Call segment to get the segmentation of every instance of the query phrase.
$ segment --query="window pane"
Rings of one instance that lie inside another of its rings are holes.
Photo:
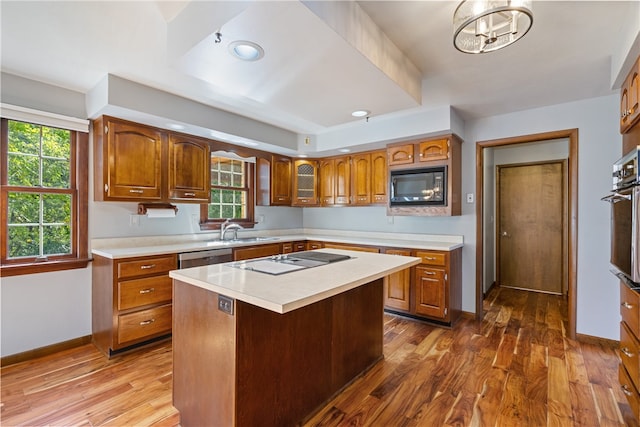
[[[231,178],[231,174],[227,172],[220,172],[219,180],[219,184],[217,185],[224,186],[231,186],[231,182],[232,182]]]
[[[221,213],[220,205],[209,205],[208,213],[208,217],[212,219],[220,219],[221,217],[220,213]]]
[[[8,258],[28,257],[39,256],[39,226],[10,226],[8,229]]]
[[[70,131],[56,128],[42,127],[42,155],[45,156],[68,160],[70,159],[71,146]]]
[[[232,177],[232,181],[231,186],[240,188],[244,187],[244,182],[243,184],[244,179],[244,175],[242,175],[234,174]]]
[[[222,203],[233,203],[234,201],[234,191],[226,190],[222,190]]]
[[[52,226],[43,226],[43,240],[44,244],[43,251],[43,255],[62,255],[71,253],[71,228],[67,225],[56,225]]]
[[[220,170],[223,171],[227,171],[225,172],[231,171],[231,164],[232,160],[220,158]]]
[[[22,193],[10,192],[8,195],[8,224],[39,224],[40,212],[40,197],[38,194]]]
[[[65,224],[67,225],[71,223],[71,196],[64,194],[45,194],[43,197],[43,224]]]
[[[9,153],[8,158],[8,175],[7,179],[9,185],[22,186],[37,186],[40,184],[39,161],[39,157],[35,156]]]
[[[41,126],[22,122],[12,121],[8,121],[9,134],[8,145],[8,153],[18,153],[39,155],[40,151],[40,138]]]
[[[224,205],[220,208],[222,208],[222,214],[221,218],[235,218],[234,213],[234,206],[232,205]]]
[[[43,158],[43,181],[42,185],[45,187],[56,188],[70,188],[70,162],[67,160],[62,160]]]

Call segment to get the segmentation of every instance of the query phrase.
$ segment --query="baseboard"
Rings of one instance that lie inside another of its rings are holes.
[[[619,341],[588,335],[580,334],[576,334],[576,341],[583,343],[595,345],[599,345],[612,348],[618,348],[620,344]]]
[[[20,353],[3,357],[0,360],[0,365],[2,367],[26,361],[45,356],[91,343],[91,335],[80,337],[70,340],[46,346]]]
[[[485,298],[494,288],[498,286],[496,281],[493,281],[489,288],[488,288],[486,292],[483,293],[483,298]]]

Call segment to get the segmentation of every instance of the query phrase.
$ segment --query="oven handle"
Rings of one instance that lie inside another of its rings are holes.
[[[626,200],[631,200],[632,197],[631,194],[623,194],[615,192],[615,193],[609,195],[602,198],[601,199],[602,201],[606,201],[611,203],[613,204]]]

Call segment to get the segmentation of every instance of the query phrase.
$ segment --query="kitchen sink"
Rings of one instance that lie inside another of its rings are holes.
[[[280,239],[277,237],[244,237],[246,238],[241,238],[225,240],[214,240],[207,242],[207,246],[224,246],[231,245],[235,243],[247,243],[256,242],[275,241]]]

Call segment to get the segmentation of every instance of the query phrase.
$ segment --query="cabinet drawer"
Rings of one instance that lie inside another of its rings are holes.
[[[638,353],[640,349],[640,345],[626,325],[625,322],[620,322],[620,357],[622,362],[630,376],[637,389],[640,370],[640,361]]]
[[[431,265],[446,266],[446,254],[441,252],[423,251],[416,251],[416,257],[422,258],[422,263]]]
[[[172,298],[172,279],[166,275],[151,277],[118,282],[118,310],[124,310],[147,305],[171,302]]]
[[[620,304],[621,302],[620,313],[623,321],[627,324],[633,334],[640,337],[640,325],[639,320],[640,308],[640,296],[623,282],[620,282]]]
[[[162,306],[129,314],[118,316],[118,343],[122,344],[159,335],[170,332],[172,327],[172,304]]]
[[[640,419],[640,397],[629,376],[629,374],[621,363],[619,366],[619,381],[622,391],[625,395],[633,413],[635,415],[636,419]]]
[[[171,256],[155,257],[151,257],[139,260],[125,261],[118,263],[118,272],[117,274],[119,279],[164,273],[177,268],[177,264],[175,255],[169,255]]]

